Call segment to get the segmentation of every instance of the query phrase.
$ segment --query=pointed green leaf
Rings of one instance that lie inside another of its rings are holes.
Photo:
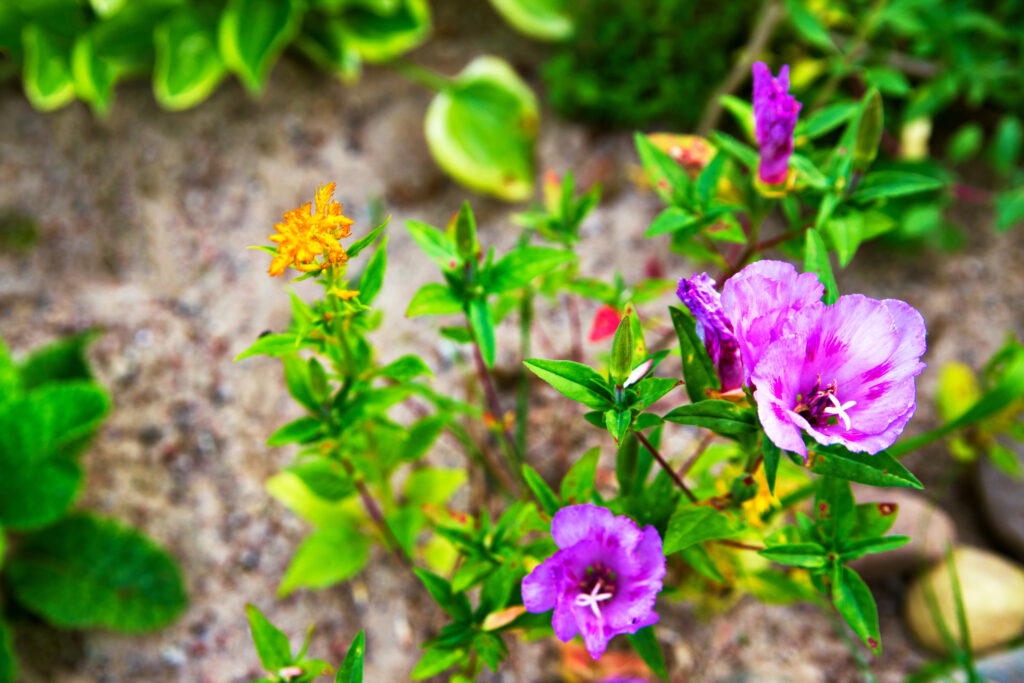
[[[304,6],[301,0],[230,0],[221,16],[218,33],[218,42],[220,53],[227,68],[236,74],[250,93],[259,94],[264,88],[272,66],[286,46],[295,36],[299,29]]]
[[[888,453],[884,451],[872,455],[848,451],[840,446],[815,446],[810,451],[819,453],[820,457],[816,458],[811,468],[814,473],[880,487],[902,487],[923,489],[923,485],[915,476]]]
[[[856,572],[846,566],[841,566],[832,588],[832,596],[837,610],[851,628],[875,654],[881,654],[881,648],[877,608],[870,590]]]
[[[719,390],[721,386],[711,360],[695,328],[696,322],[691,314],[678,308],[670,307],[671,318],[680,344],[686,391],[692,403],[696,403],[707,398],[707,390]]]
[[[537,359],[529,359],[523,362],[534,373],[564,395],[591,408],[603,408],[611,403],[611,396],[604,378],[588,366],[572,361]]]
[[[585,453],[568,471],[562,481],[560,488],[560,494],[563,501],[576,503],[586,503],[590,501],[594,491],[594,484],[597,466],[600,455],[600,447],[594,447]]]
[[[834,303],[838,297],[838,287],[836,283],[828,253],[823,240],[817,229],[806,230],[805,253],[805,270],[815,272],[825,288],[824,302],[830,305]]]
[[[548,515],[552,516],[561,508],[561,504],[558,498],[536,470],[524,463],[522,470],[525,481],[537,499],[541,506]]]
[[[655,634],[653,626],[647,626],[628,636],[630,642],[636,652],[655,675],[664,680],[668,680],[668,674],[663,652]]]
[[[338,670],[334,683],[362,683],[363,679],[364,658],[365,648],[365,635],[363,630],[360,630],[350,646],[342,663]]]
[[[724,436],[738,436],[747,434],[757,429],[757,422],[754,413],[748,409],[743,409],[730,401],[714,399],[708,399],[696,403],[679,406],[662,417],[667,421],[682,424],[704,427]]]
[[[406,317],[415,317],[423,315],[445,315],[463,312],[463,302],[455,297],[451,292],[450,288],[440,283],[427,283],[420,288],[413,297],[405,313]]]
[[[293,660],[290,645],[287,636],[269,621],[255,605],[247,604],[245,608],[249,623],[251,635],[257,652],[264,669],[270,672],[275,672],[292,664]]]
[[[369,542],[365,535],[345,527],[319,529],[309,534],[300,545],[282,579],[277,592],[278,597],[285,597],[298,588],[320,589],[339,583],[357,574],[369,561]]]
[[[706,506],[690,505],[681,505],[671,517],[665,536],[664,551],[666,556],[705,541],[733,538],[745,532],[742,523],[723,513]]]
[[[571,37],[575,29],[570,4],[564,0],[490,0],[492,5],[513,28],[534,39],[545,41],[563,41]]]

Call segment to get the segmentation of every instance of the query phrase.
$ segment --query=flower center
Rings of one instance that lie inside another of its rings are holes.
[[[610,600],[614,595],[614,587],[609,573],[599,566],[596,571],[592,568],[588,568],[588,577],[579,583],[581,591],[575,598],[575,605],[585,608],[589,607],[596,618],[601,619],[600,603]]]
[[[813,427],[820,427],[842,423],[846,430],[850,430],[852,426],[851,419],[847,411],[856,405],[856,401],[842,402],[837,396],[837,383],[834,381],[823,389],[821,387],[820,375],[813,390],[806,395],[798,395],[797,404],[793,411],[804,417]]]

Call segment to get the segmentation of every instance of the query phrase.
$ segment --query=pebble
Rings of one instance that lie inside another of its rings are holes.
[[[984,550],[966,546],[954,548],[953,555],[963,599],[973,652],[981,652],[1000,646],[1024,633],[1024,568],[1000,556]],[[946,653],[947,649],[930,613],[925,595],[925,584],[932,585],[942,618],[955,637],[958,633],[954,597],[947,564],[942,562],[917,579],[908,591],[905,603],[905,616],[909,627],[919,644],[936,653]]]
[[[1019,560],[1024,561],[1024,479],[1014,479],[995,467],[988,458],[983,458],[978,466],[976,482],[983,515],[989,527],[1005,548]],[[1024,467],[1024,445],[1014,443],[1010,448]]]
[[[854,485],[854,495],[857,503],[894,503],[899,506],[896,520],[888,534],[909,536],[912,540],[902,547],[882,553],[867,555],[851,563],[851,567],[867,578],[879,578],[895,574],[908,574],[923,566],[928,566],[942,558],[947,545],[955,543],[956,531],[951,517],[919,494],[903,489],[884,489]]]

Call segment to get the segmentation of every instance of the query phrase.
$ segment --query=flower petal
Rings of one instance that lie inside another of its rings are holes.
[[[521,587],[523,605],[530,613],[542,613],[554,608],[557,599],[559,580],[562,574],[561,567],[561,558],[556,555],[537,566],[523,581]]]
[[[641,538],[641,532],[634,522],[625,517],[616,517],[607,509],[589,503],[562,508],[554,516],[552,522],[552,535],[555,542],[562,549],[570,548],[583,541],[602,541],[606,539],[616,539],[618,544],[628,548],[634,548]]]

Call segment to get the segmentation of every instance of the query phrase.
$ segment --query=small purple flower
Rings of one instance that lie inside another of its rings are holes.
[[[793,133],[801,106],[789,92],[789,65],[783,65],[777,78],[773,77],[769,68],[764,62],[755,62],[753,66],[753,109],[755,121],[755,135],[760,148],[759,178],[766,184],[779,184],[787,179],[789,158],[793,150]]]
[[[529,612],[538,613],[554,610],[552,623],[556,636],[565,643],[581,632],[588,652],[598,660],[613,636],[624,633],[631,634],[659,620],[653,609],[666,572],[666,561],[662,551],[662,540],[653,526],[647,526],[641,531],[633,521],[623,516],[615,517],[608,509],[586,504],[563,508],[556,513],[552,521],[552,535],[560,550],[533,570],[522,582],[523,604]]]
[[[678,281],[677,295],[695,316],[697,322],[696,331],[703,342],[720,381],[723,392],[741,388],[744,378],[744,372],[739,343],[733,331],[733,327],[725,314],[719,292],[715,288],[715,282],[706,272],[688,279],[684,278]]]
[[[771,343],[783,335],[789,318],[796,312],[807,306],[821,306],[820,301],[824,288],[813,273],[798,274],[794,266],[786,262],[765,260],[751,264],[726,281],[721,296],[714,288],[714,280],[705,273],[679,281],[677,295],[698,320],[697,331],[703,341],[721,382],[723,392],[739,388],[747,381],[763,350]]]
[[[852,451],[876,453],[894,444],[916,409],[915,377],[926,367],[920,360],[926,349],[926,329],[920,312],[899,300],[878,300],[856,294],[841,296],[832,306],[804,308],[790,319],[789,334],[766,348],[752,374],[759,416],[766,434],[778,447],[806,456],[807,452],[801,434],[802,429],[823,445],[840,444]]]

